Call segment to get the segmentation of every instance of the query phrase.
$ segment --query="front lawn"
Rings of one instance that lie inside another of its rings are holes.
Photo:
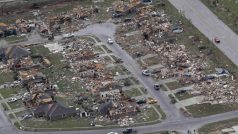
[[[136,88],[132,88],[134,89],[125,90],[125,94],[126,94],[131,97],[141,96],[142,95],[140,91]]]
[[[193,117],[199,117],[211,115],[216,114],[227,112],[229,111],[238,110],[238,105],[237,103],[231,104],[215,104],[205,103],[203,104],[197,104],[189,106],[186,107],[187,110],[191,113]]]
[[[6,98],[10,97],[20,92],[21,90],[21,88],[19,87],[14,87],[10,88],[6,88],[0,89],[0,95],[1,93],[3,97]]]

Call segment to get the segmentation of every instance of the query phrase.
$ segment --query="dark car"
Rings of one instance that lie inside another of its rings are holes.
[[[215,43],[220,43],[220,39],[216,37],[214,39]]]
[[[133,130],[132,128],[128,128],[124,130],[123,129],[123,134],[130,134],[134,131]]]
[[[154,84],[154,89],[156,90],[160,90],[161,86],[160,84]]]
[[[140,99],[142,100],[139,100],[135,103],[140,104],[145,104],[146,102],[146,100],[144,99]]]

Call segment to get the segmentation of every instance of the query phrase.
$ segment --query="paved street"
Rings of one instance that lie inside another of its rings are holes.
[[[215,38],[213,37],[218,37],[221,41],[221,43],[216,45],[221,51],[227,55],[229,59],[231,59],[238,67],[238,36],[215,15],[199,0],[169,0],[177,9],[184,13],[185,17],[189,19],[190,19],[194,26],[198,28],[205,36],[211,40]]]

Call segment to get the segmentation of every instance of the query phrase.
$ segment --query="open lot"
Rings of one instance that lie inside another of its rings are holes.
[[[21,92],[23,89],[19,87],[13,87],[11,88],[6,88],[0,89],[0,92],[3,97],[6,98],[16,95],[16,94]]]
[[[65,119],[64,119],[56,121],[37,120],[35,119],[29,119],[21,121],[21,122],[25,127],[29,127],[29,128],[34,130],[35,127],[35,129],[46,128],[53,128],[58,129],[56,128],[61,129],[59,128],[63,129],[66,128],[83,127],[90,127],[90,123],[89,119],[85,118],[67,118]]]
[[[138,90],[140,89],[134,88],[132,89],[126,90],[125,93],[126,94],[131,97],[141,96],[142,95],[140,91]]]
[[[14,80],[14,73],[12,72],[3,72],[1,73],[0,74],[0,84],[3,84],[7,82],[13,82]]]
[[[189,106],[186,107],[187,110],[191,113],[192,113],[193,117],[198,117],[211,115],[215,114],[222,113],[230,111],[237,110],[238,108],[238,104],[209,104],[205,103],[203,104],[197,104]]]
[[[237,1],[233,0],[220,0],[216,2],[217,1],[212,2],[214,1],[204,0],[200,0],[215,14],[216,14],[219,18],[220,19],[235,32],[238,33],[238,25],[237,27],[238,21],[236,17],[238,14],[238,6]]]
[[[209,134],[222,133],[221,130],[222,129],[229,128],[233,126],[236,126],[238,123],[238,118],[233,118],[235,119],[226,120],[218,122],[211,123],[204,126],[198,129],[198,132],[202,134]]]
[[[175,81],[174,82],[166,83],[166,84],[170,90],[173,90],[183,87],[179,82]]]

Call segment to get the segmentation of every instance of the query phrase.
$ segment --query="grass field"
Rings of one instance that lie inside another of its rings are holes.
[[[197,104],[189,106],[186,107],[187,110],[191,113],[193,117],[199,117],[211,115],[216,114],[222,113],[235,110],[238,110],[238,104],[213,104],[205,103],[203,104]]]
[[[27,127],[36,128],[56,128],[60,129],[77,127],[90,127],[90,120],[86,118],[67,118],[55,121],[38,120],[37,120],[33,118],[32,119],[24,120],[20,122],[24,125],[23,126]]]
[[[211,123],[204,126],[198,129],[199,134],[209,134],[214,133],[212,134],[218,133],[218,131],[222,129],[227,128],[238,125],[238,118],[233,118],[235,119],[231,119],[218,122]]]
[[[238,4],[236,0],[218,0],[220,1],[216,4],[215,4],[210,0],[201,0],[207,7],[227,25],[235,32],[238,34],[238,17],[237,19],[238,13]]]
[[[29,40],[25,37],[27,36],[8,36],[10,37],[6,37],[5,40],[9,43],[14,43],[26,41]]]
[[[188,99],[189,98],[193,97],[195,96],[189,93],[184,93],[182,94],[175,94],[176,97],[180,100]]]
[[[13,88],[15,87],[11,88],[6,88],[0,89],[0,95],[1,93],[3,97],[6,98],[10,97],[20,92],[22,90],[20,89],[22,88],[18,87]]]
[[[142,95],[140,91],[136,88],[134,88],[132,89],[126,90],[125,93],[126,94],[131,97],[141,96]]]
[[[14,73],[12,72],[8,72],[6,73],[0,73],[0,84],[4,84],[6,82],[13,82],[14,80]]]
[[[179,82],[175,81],[168,83],[166,83],[167,87],[171,90],[174,90],[182,87],[182,86]]]

